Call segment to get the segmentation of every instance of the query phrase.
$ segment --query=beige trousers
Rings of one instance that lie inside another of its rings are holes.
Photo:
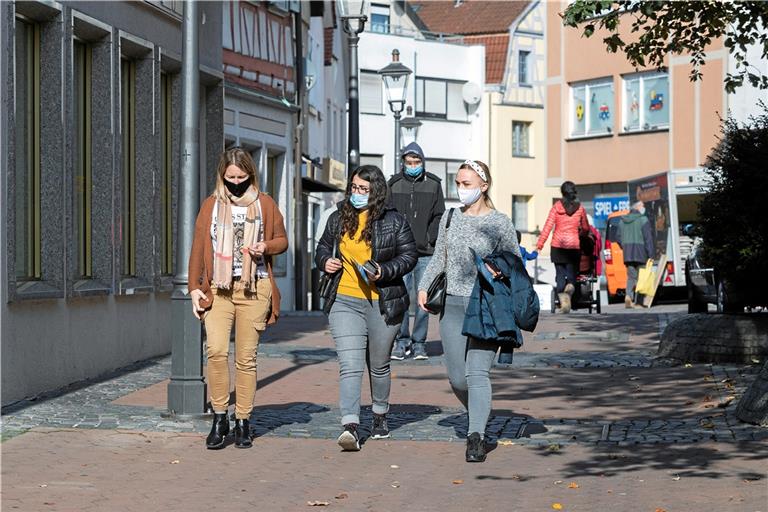
[[[257,280],[256,293],[245,292],[240,282],[235,282],[232,290],[212,288],[215,297],[211,308],[204,320],[207,338],[207,377],[209,397],[214,411],[226,411],[229,404],[230,394],[230,376],[228,359],[231,329],[235,326],[235,393],[236,399],[235,414],[237,419],[248,419],[252,410],[255,395],[257,378],[257,353],[260,336],[264,330],[271,304],[271,283],[267,277]]]

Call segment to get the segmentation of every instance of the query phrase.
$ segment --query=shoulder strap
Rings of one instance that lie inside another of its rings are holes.
[[[446,231],[449,227],[451,222],[452,217],[454,213],[455,208],[451,208],[449,211],[446,223]]]

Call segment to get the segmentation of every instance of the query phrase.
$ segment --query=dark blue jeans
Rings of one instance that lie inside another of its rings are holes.
[[[428,326],[428,313],[424,312],[421,308],[416,307],[415,319],[412,334],[409,328],[409,322],[410,316],[408,311],[405,312],[398,337],[397,342],[408,347],[412,343],[422,343],[426,341]],[[404,276],[405,285],[409,293],[411,304],[415,305],[417,302],[418,285],[432,256],[419,256],[416,267],[409,273]]]

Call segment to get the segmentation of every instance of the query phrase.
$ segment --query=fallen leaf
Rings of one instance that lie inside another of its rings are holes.
[[[759,364],[760,362],[760,360],[755,358],[753,358],[752,357],[751,362],[755,364]]]
[[[335,496],[335,499],[344,499],[348,498],[348,494],[346,492],[342,492]]]
[[[390,468],[395,469],[399,469],[399,466],[397,465],[391,465]]]
[[[464,483],[464,481],[460,479],[459,479],[451,481],[454,484],[459,485]]]
[[[563,483],[563,481],[561,480],[557,480],[553,482],[555,484],[553,485],[558,485]]]
[[[516,474],[513,474],[511,477],[511,479],[516,480],[521,480],[521,476]]]
[[[180,462],[180,460],[174,460],[169,463],[171,464],[179,464]]]
[[[678,481],[682,478],[678,475],[675,475],[672,479],[675,481]]]
[[[307,505],[310,506],[328,506],[330,503],[326,501],[320,501],[317,500],[313,501],[307,501]]]
[[[666,512],[666,510],[661,508],[657,508],[656,507],[655,512]]]
[[[516,443],[512,441],[508,440],[499,440],[497,443],[498,445],[505,446],[515,445]]]
[[[552,509],[557,510],[561,510],[563,509],[563,505],[559,503],[553,503],[552,505]]]
[[[557,443],[552,443],[547,446],[547,450],[553,452],[559,451],[560,449],[560,445]]]
[[[569,482],[568,488],[572,489],[576,489],[580,487],[576,482],[571,482],[570,484]]]
[[[685,368],[689,368],[693,367],[693,365],[689,363],[685,363],[684,366]]]
[[[39,487],[42,488],[47,488],[47,484],[40,484]]]
[[[400,483],[398,481],[394,481],[391,485],[391,487],[395,488],[399,488],[400,487]]]
[[[701,428],[711,429],[715,428],[715,424],[708,420],[704,420],[700,421]]]

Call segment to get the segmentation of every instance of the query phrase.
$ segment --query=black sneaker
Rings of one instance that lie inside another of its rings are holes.
[[[357,424],[348,424],[344,426],[344,431],[339,436],[337,440],[338,445],[345,451],[359,451],[360,447],[359,436],[357,432]]]
[[[386,414],[379,414],[373,413],[373,424],[371,432],[371,439],[380,439],[389,438],[390,434],[387,423]]]
[[[486,448],[484,439],[477,432],[473,432],[467,437],[466,458],[466,462],[484,462],[486,459]]]
[[[413,343],[412,348],[412,356],[414,360],[426,360],[429,358],[427,354],[426,347],[426,343],[422,342],[417,343]]]
[[[411,347],[408,343],[408,340],[404,341],[397,341],[391,355],[391,360],[404,360],[411,352]]]

